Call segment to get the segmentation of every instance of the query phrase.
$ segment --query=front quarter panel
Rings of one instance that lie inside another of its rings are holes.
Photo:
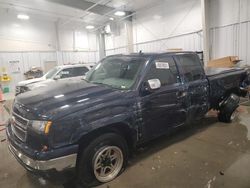
[[[53,147],[61,147],[65,145],[77,143],[83,136],[91,132],[100,128],[108,126],[112,124],[119,123],[124,123],[128,125],[131,129],[135,129],[135,125],[136,115],[135,117],[136,105],[135,107],[136,101],[135,94],[130,91],[126,91],[119,96],[110,96],[104,100],[100,100],[99,102],[88,107],[75,112],[68,115],[56,121],[52,127],[52,132],[51,136]]]

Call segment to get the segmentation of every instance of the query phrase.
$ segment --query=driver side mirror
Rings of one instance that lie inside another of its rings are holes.
[[[147,81],[144,83],[143,89],[143,93],[148,94],[154,91],[155,90],[160,89],[161,85],[161,83],[159,79],[151,79]]]
[[[60,75],[56,75],[54,78],[54,80],[57,80],[61,78],[61,76]]]
[[[147,81],[148,84],[151,90],[155,90],[160,89],[161,85],[161,83],[159,79],[151,79]]]

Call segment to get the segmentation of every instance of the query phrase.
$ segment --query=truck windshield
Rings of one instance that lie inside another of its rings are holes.
[[[56,67],[50,70],[44,75],[46,79],[50,79],[56,74],[59,69],[59,68]]]
[[[131,89],[131,88],[135,82],[137,76],[146,60],[145,58],[121,57],[111,57],[103,60],[96,66],[87,73],[86,77],[86,81],[91,83],[107,85],[113,88],[124,90],[126,90]]]

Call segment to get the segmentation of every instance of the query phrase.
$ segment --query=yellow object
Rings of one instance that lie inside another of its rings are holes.
[[[52,122],[50,121],[48,121],[45,126],[44,133],[47,134],[49,133],[50,128],[52,124]]]
[[[10,81],[11,80],[10,76],[6,75],[8,74],[3,74],[2,78],[1,76],[1,81],[3,82]]]

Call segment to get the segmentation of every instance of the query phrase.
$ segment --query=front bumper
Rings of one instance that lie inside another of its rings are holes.
[[[22,165],[27,169],[31,171],[37,170],[42,171],[52,170],[54,169],[59,172],[64,170],[67,169],[74,168],[76,164],[77,154],[73,154],[57,158],[52,159],[45,161],[33,160],[35,159],[30,158],[21,152],[16,149],[15,147],[10,144],[9,147],[10,152],[11,152],[18,161]]]
[[[59,172],[66,171],[69,169],[73,169],[76,165],[77,155],[78,149],[78,145],[71,145],[66,147],[55,149],[45,152],[39,152],[31,148],[25,143],[22,142],[18,139],[16,137],[13,133],[9,124],[6,128],[6,134],[8,139],[9,145],[9,149],[10,151],[21,165],[28,170],[33,172],[37,174],[40,174],[47,171]]]

